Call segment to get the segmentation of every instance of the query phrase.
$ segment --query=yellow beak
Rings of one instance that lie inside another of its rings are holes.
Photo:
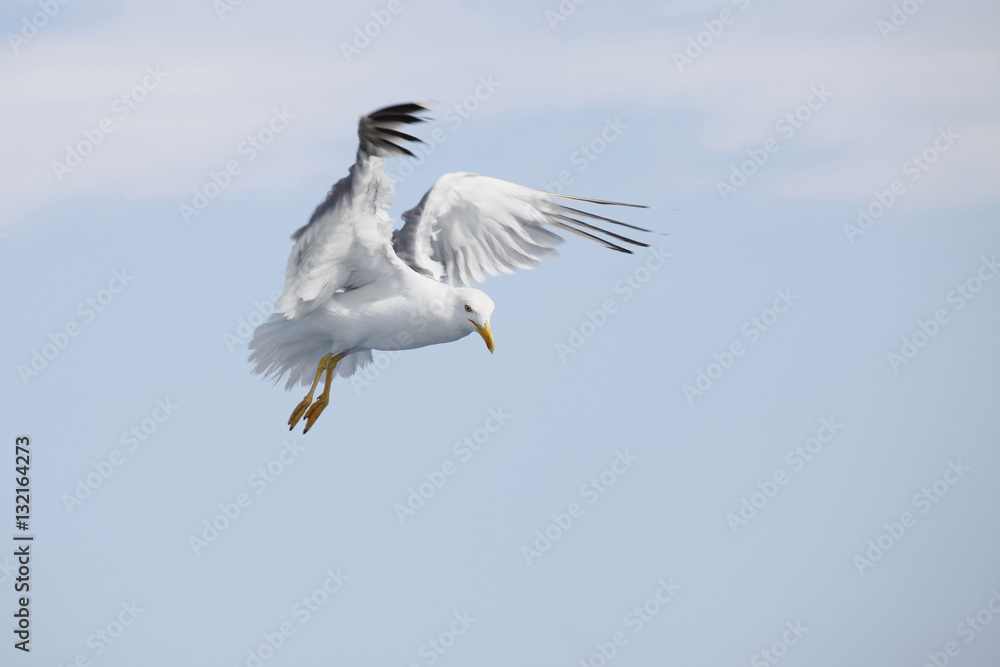
[[[482,326],[475,322],[472,322],[478,332],[484,340],[489,351],[493,354],[495,347],[495,343],[488,321]]]

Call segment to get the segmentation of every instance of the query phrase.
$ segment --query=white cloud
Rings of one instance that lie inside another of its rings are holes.
[[[696,149],[725,162],[773,133],[775,120],[802,103],[813,85],[826,85],[835,96],[793,139],[797,146],[830,161],[774,179],[775,191],[802,197],[855,197],[877,185],[941,126],[951,124],[966,137],[954,166],[942,166],[935,195],[940,201],[992,198],[993,185],[985,175],[995,166],[1000,90],[985,83],[995,78],[1000,52],[990,39],[941,40],[939,22],[954,16],[930,7],[887,44],[873,27],[882,10],[862,3],[811,5],[808,12],[790,3],[774,6],[702,2],[615,9],[621,17],[609,27],[606,7],[587,4],[553,32],[537,6],[508,5],[485,14],[457,3],[429,7],[408,2],[350,64],[339,49],[381,6],[300,8],[246,2],[220,22],[206,1],[173,5],[168,13],[152,14],[127,4],[101,22],[72,27],[72,5],[58,19],[67,23],[40,36],[11,61],[0,81],[0,92],[12,101],[2,150],[13,158],[0,165],[0,191],[12,204],[15,221],[49,203],[86,196],[185,196],[204,174],[231,159],[237,145],[267,119],[273,107],[285,107],[297,117],[265,178],[247,178],[232,191],[291,188],[299,175],[328,166],[331,144],[353,153],[353,124],[364,111],[408,98],[450,100],[466,95],[479,74],[494,74],[506,88],[492,100],[484,116],[516,119],[539,112],[610,103],[664,114],[687,109],[702,115]],[[112,101],[138,84],[147,66],[160,66],[169,76],[62,184],[53,173],[52,163],[110,112]],[[707,17],[725,6],[738,16],[694,64],[679,74],[672,56]],[[713,181],[714,174],[693,175],[692,181]]]

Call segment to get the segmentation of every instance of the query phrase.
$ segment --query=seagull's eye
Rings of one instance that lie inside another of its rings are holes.
[[[465,305],[465,311],[470,313],[472,312],[472,308],[468,305]]]

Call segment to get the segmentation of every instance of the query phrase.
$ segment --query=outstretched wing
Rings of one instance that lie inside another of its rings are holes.
[[[352,165],[347,176],[336,183],[305,225],[292,235],[295,244],[287,263],[284,291],[276,306],[290,318],[299,317],[321,307],[339,290],[348,290],[360,287],[390,273],[390,264],[394,260],[389,243],[393,225],[387,213],[394,196],[393,180],[384,175],[384,158],[389,155],[413,155],[402,143],[420,140],[399,130],[400,126],[424,121],[415,114],[426,109],[423,105],[410,103],[383,108],[360,119],[358,133],[360,142],[356,163]]]
[[[552,248],[563,240],[555,230],[578,235],[616,251],[632,253],[623,243],[647,248],[647,244],[600,227],[596,223],[612,224],[644,232],[651,231],[558,203],[564,201],[648,208],[644,206],[546,193],[497,179],[470,173],[452,173],[441,177],[425,195],[417,206],[402,215],[405,225],[393,234],[393,244],[396,254],[415,270],[439,280],[447,280],[454,285],[465,286],[484,281],[487,274],[512,273],[516,270],[532,268],[541,260],[559,254]]]

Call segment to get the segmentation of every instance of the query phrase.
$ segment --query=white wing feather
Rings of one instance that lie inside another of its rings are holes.
[[[552,229],[576,234],[615,250],[628,253],[632,251],[590,232],[596,232],[627,243],[644,247],[649,245],[608,231],[573,217],[582,216],[639,230],[646,230],[557,203],[559,199],[611,205],[636,206],[632,205],[546,193],[501,180],[465,172],[443,175],[424,196],[418,205],[401,216],[406,224],[392,235],[395,253],[415,270],[439,280],[447,280],[453,285],[466,286],[481,282],[489,275],[494,276],[534,267],[542,260],[558,254],[554,247],[564,239]]]
[[[424,120],[412,114],[425,108],[421,104],[405,104],[379,110],[360,119],[358,132],[360,143],[356,162],[350,169],[348,175],[335,184],[306,225],[291,236],[296,242],[286,266],[284,291],[276,306],[290,318],[298,318],[327,304],[336,291],[353,289],[391,275],[391,263],[396,259],[389,243],[393,226],[387,212],[394,198],[394,181],[384,174],[385,156],[393,154],[413,154],[396,142],[420,140],[394,129],[402,124],[420,122]]]
[[[249,345],[255,372],[277,379],[288,373],[288,388],[298,382],[309,383],[322,356],[337,348],[341,351],[352,347],[352,342],[341,340],[343,334],[330,319],[337,291],[347,291],[379,281],[384,282],[383,291],[391,289],[403,266],[389,245],[393,226],[387,212],[393,200],[393,181],[384,174],[385,156],[396,154],[413,155],[400,142],[420,140],[397,130],[399,126],[423,121],[415,113],[426,109],[423,105],[410,103],[381,109],[361,118],[358,131],[360,143],[356,161],[345,178],[336,183],[305,226],[292,235],[295,243],[287,263],[284,292],[276,304],[278,311],[256,329]],[[337,365],[336,373],[346,377],[371,361],[371,351],[362,349],[350,354]]]

